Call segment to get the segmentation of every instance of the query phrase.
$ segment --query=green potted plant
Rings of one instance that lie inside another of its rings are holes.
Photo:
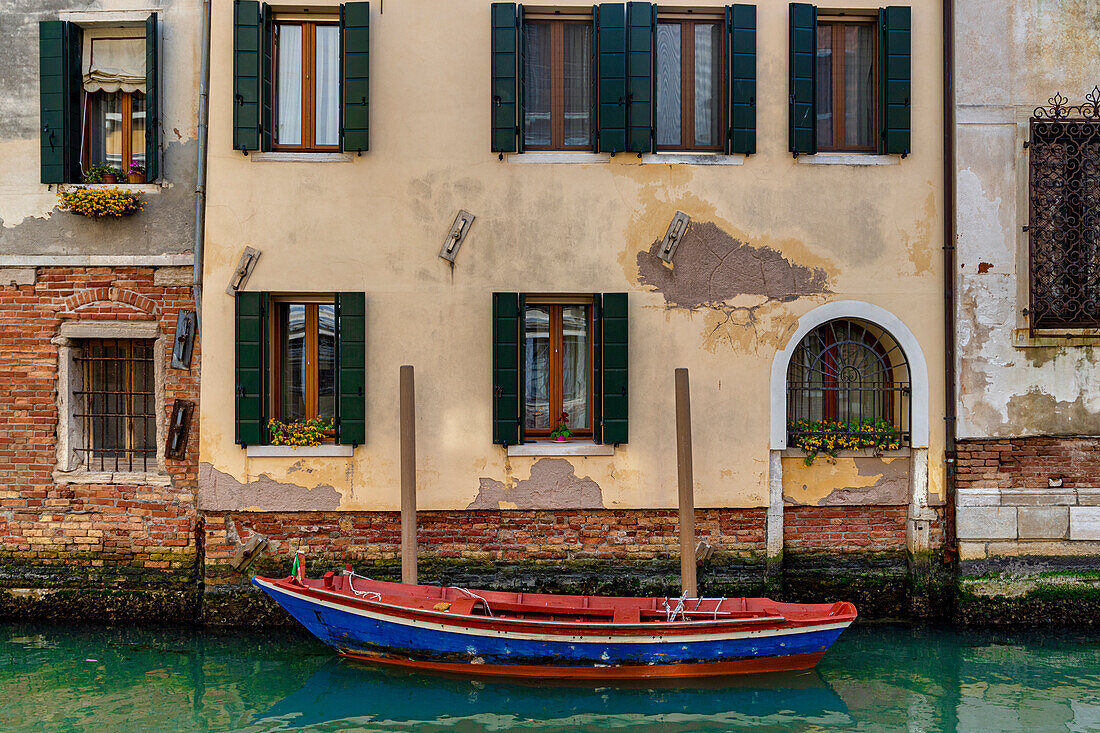
[[[131,162],[127,171],[127,179],[130,184],[141,184],[145,183],[145,167],[137,160]]]
[[[117,183],[120,173],[112,166],[106,163],[94,163],[89,168],[84,177],[84,183],[95,184],[101,183],[110,184]]]
[[[569,414],[563,411],[550,434],[552,439],[556,442],[565,442],[573,435],[568,426]]]

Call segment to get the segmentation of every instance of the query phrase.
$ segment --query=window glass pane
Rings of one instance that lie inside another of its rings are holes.
[[[306,417],[305,397],[306,369],[305,348],[306,304],[287,304],[281,308],[282,321],[280,325],[280,418],[283,422]]]
[[[697,147],[712,147],[720,144],[721,138],[719,129],[721,113],[719,105],[721,99],[720,92],[722,78],[721,73],[721,25],[708,23],[694,25],[694,142]]]
[[[550,361],[550,306],[528,306],[525,312],[525,370],[524,374],[525,386],[525,428],[530,429],[549,429],[551,425],[550,404]]]
[[[833,135],[833,100],[832,93],[833,85],[832,62],[833,58],[832,47],[833,29],[832,25],[823,24],[818,26],[817,33],[817,55],[816,59],[817,69],[816,107],[817,123],[817,143],[819,147],[827,148],[834,146]]]
[[[588,308],[584,306],[563,306],[562,311],[562,411],[568,414],[567,424],[569,428],[580,429],[589,427],[588,402],[589,386]]]
[[[538,146],[547,146],[551,144],[551,74],[553,59],[551,37],[551,24],[546,22],[525,23],[524,44],[524,138],[527,145]]]
[[[278,24],[277,70],[277,110],[276,141],[281,144],[290,145],[298,145],[302,143],[302,31],[301,25]]]
[[[663,146],[681,146],[681,28],[680,24],[658,23],[657,28],[656,52],[657,56],[657,107],[656,130],[657,144]]]
[[[591,138],[591,23],[563,23],[564,35],[564,145],[569,146],[578,146],[590,144]]]
[[[320,145],[339,145],[339,100],[339,27],[332,25],[318,25],[316,29],[315,109],[315,144]]]
[[[324,418],[332,418],[335,414],[335,379],[336,375],[335,304],[321,304],[317,306],[318,316],[318,416]]]
[[[96,92],[91,95],[90,130],[90,163],[107,163],[117,168],[122,168],[123,129],[122,110],[122,92]]]
[[[145,152],[145,131],[146,115],[145,94],[140,92],[134,92],[131,96],[132,135],[131,140],[131,160],[144,166],[146,157]]]
[[[845,72],[845,147],[868,147],[874,145],[874,70],[873,59],[875,28],[871,23],[844,26],[845,38],[844,68]]]

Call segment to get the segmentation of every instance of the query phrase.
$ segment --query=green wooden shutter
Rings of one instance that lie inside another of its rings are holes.
[[[361,153],[369,149],[369,34],[370,2],[350,2],[341,5],[342,91],[341,147],[344,151]]]
[[[730,95],[729,99],[727,153],[752,154],[756,153],[756,5],[736,4],[726,8],[728,74]]]
[[[628,443],[628,313],[626,293],[604,293],[599,298],[601,370],[596,379],[601,382],[601,403],[599,408],[602,431],[599,439],[606,444]]]
[[[520,295],[516,293],[493,293],[492,301],[493,317],[492,329],[493,443],[504,445],[515,445],[521,442],[521,340],[523,316]]]
[[[274,133],[274,81],[272,71],[274,67],[274,52],[272,10],[268,4],[264,3],[261,6],[261,32],[262,58],[260,84],[261,96],[259,127],[260,149],[264,151],[271,151]]]
[[[911,152],[911,8],[907,6],[891,6],[880,10],[880,79],[882,128],[880,138],[880,152],[887,154],[900,154],[903,158]]]
[[[159,31],[157,14],[153,13],[147,18],[146,25],[146,118],[145,130],[146,180],[151,183],[159,177],[160,138],[159,59]]]
[[[633,152],[653,152],[655,136],[654,118],[655,114],[654,57],[656,23],[656,6],[646,2],[629,2],[626,11],[626,85],[627,99],[626,122],[626,149]]]
[[[64,21],[41,21],[40,26],[40,170],[42,183],[77,182],[81,180],[80,159],[81,138],[81,30],[75,24]]]
[[[263,61],[265,54],[265,30],[260,3],[256,0],[234,0],[234,89],[233,112],[233,148],[244,151],[260,149],[262,133],[262,101],[265,71]]]
[[[789,11],[789,150],[795,154],[816,154],[816,38],[817,14],[815,6],[804,3],[790,3]]]
[[[235,298],[235,441],[242,446],[262,444],[267,442],[266,416],[268,397],[267,355],[268,351],[268,294],[263,292],[238,292]]]
[[[602,3],[598,7],[597,35],[596,39],[598,67],[598,147],[600,151],[614,153],[626,150],[626,55],[625,8],[624,4]]]
[[[518,15],[516,3],[491,3],[491,150],[495,152],[513,152],[517,151],[518,107]]]
[[[338,367],[337,382],[338,397],[337,402],[337,439],[340,444],[359,445],[365,443],[365,326],[366,322],[365,305],[365,294],[361,292],[343,292],[336,295]]]

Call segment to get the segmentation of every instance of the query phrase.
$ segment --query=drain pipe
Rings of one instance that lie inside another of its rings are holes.
[[[195,203],[194,259],[192,284],[196,314],[196,334],[201,333],[202,315],[202,295],[205,225],[207,154],[209,69],[211,24],[211,0],[204,0],[202,7],[202,19],[198,119],[198,146],[196,172]]]
[[[957,542],[955,510],[956,476],[956,354],[955,313],[956,305],[955,284],[957,231],[956,224],[956,205],[955,170],[956,164],[954,62],[954,0],[942,0],[943,22],[943,186],[944,193],[943,234],[945,370],[945,548],[945,562],[953,562],[957,556]]]

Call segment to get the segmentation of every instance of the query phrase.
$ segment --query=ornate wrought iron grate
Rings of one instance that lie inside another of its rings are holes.
[[[793,352],[787,374],[787,414],[792,439],[813,433],[825,433],[835,436],[867,436],[871,425],[877,425],[885,437],[897,437],[903,444],[908,442],[910,378],[907,360],[899,345],[889,335],[869,324],[851,320],[834,320],[817,327],[802,340]]]
[[[79,453],[86,470],[122,472],[147,471],[156,465],[156,442],[153,341],[137,339],[90,339],[83,342],[78,360],[81,385],[74,392],[78,411],[74,414],[81,434]]]
[[[1033,329],[1054,328],[1100,328],[1100,88],[1094,88],[1082,105],[1069,106],[1065,97],[1057,95],[1049,100],[1049,106],[1037,108],[1030,122],[1029,205],[1029,252],[1030,324]]]

